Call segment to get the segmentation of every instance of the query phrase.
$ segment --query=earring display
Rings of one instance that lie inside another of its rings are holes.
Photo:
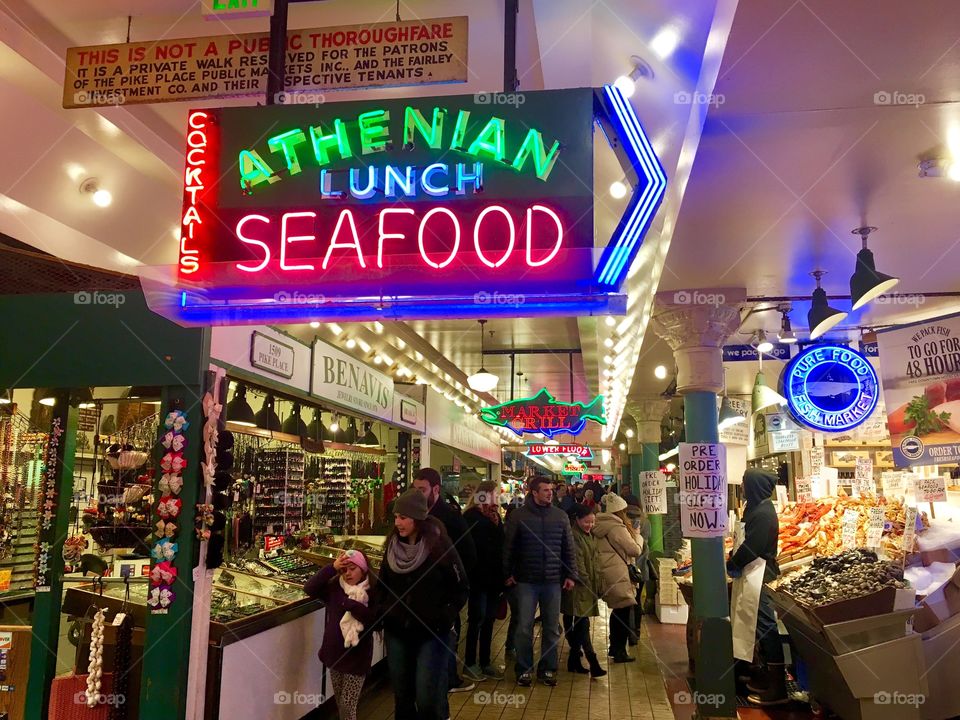
[[[256,465],[256,481],[253,523],[254,533],[261,533],[270,535],[287,534],[301,530],[303,523],[303,509],[305,456],[302,451],[293,449],[264,449],[257,452]]]

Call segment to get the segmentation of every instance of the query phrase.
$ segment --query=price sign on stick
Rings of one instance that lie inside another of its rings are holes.
[[[813,500],[813,486],[812,479],[808,477],[803,478],[795,478],[795,486],[796,498],[798,503],[807,502]]]
[[[856,547],[856,537],[859,521],[859,511],[851,509],[847,509],[844,513],[842,521],[842,541],[844,549],[851,549]]]
[[[853,493],[856,498],[864,494],[875,494],[876,490],[873,475],[873,465],[872,460],[868,457],[856,457],[855,475],[853,485]]]
[[[905,563],[906,555],[914,550],[915,537],[917,513],[916,507],[907,507],[905,513],[905,524],[903,538],[903,543],[904,563]]]
[[[869,512],[866,536],[866,546],[870,548],[879,548],[885,525],[885,515],[883,507],[870,507]]]

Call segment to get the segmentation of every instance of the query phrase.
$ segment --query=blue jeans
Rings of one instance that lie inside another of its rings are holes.
[[[449,649],[447,641],[426,632],[419,636],[400,635],[386,630],[385,634],[386,652],[389,674],[395,697],[395,720],[447,720],[447,666]]]
[[[506,644],[505,648],[507,652],[516,653],[516,632],[519,614],[519,608],[517,600],[517,590],[515,586],[506,589],[506,595],[510,612],[509,617]]]
[[[556,672],[558,668],[558,650],[560,639],[560,615],[561,585],[557,583],[544,584],[518,583],[515,589],[518,609],[518,619],[516,633],[516,648],[517,656],[515,670],[518,675],[533,670],[533,628],[536,609],[539,604],[541,620],[541,655],[537,668],[538,675],[548,672]]]
[[[464,662],[464,666],[476,665],[478,658],[477,654],[479,642],[479,663],[482,668],[491,665],[491,650],[493,629],[497,611],[500,603],[501,593],[492,590],[471,588],[468,605],[468,616]]]

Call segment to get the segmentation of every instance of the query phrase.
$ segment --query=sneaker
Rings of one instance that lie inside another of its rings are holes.
[[[480,682],[487,679],[483,670],[481,670],[480,666],[475,664],[475,665],[464,666],[464,678],[469,681],[476,682]]]
[[[557,682],[557,677],[555,672],[549,671],[545,671],[539,675],[539,679],[544,685],[551,686],[556,686]]]
[[[504,679],[504,672],[499,667],[492,665],[487,665],[482,668],[481,672],[487,679],[499,681]]]
[[[531,687],[533,679],[531,672],[525,672],[517,676],[517,684],[524,687]]]
[[[472,690],[476,687],[476,683],[464,678],[457,678],[454,684],[449,688],[448,693],[452,694],[453,693],[467,692]]]

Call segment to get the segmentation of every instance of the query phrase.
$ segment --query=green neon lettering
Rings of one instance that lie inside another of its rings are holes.
[[[295,129],[273,137],[268,140],[268,145],[272,152],[282,152],[285,159],[287,168],[292,176],[301,172],[301,167],[299,159],[297,155],[296,146],[306,142],[306,137],[303,131],[299,129]]]
[[[321,166],[329,163],[328,148],[336,147],[341,159],[347,159],[353,156],[348,137],[346,125],[338,118],[334,120],[334,132],[329,134],[322,134],[323,130],[322,126],[311,126],[309,130],[315,158]]]
[[[271,184],[281,180],[274,173],[268,164],[264,161],[256,150],[241,150],[238,159],[238,165],[240,172],[240,184],[242,189],[249,189],[265,181]]]
[[[456,150],[463,151],[463,143],[468,121],[470,116],[470,111],[459,110],[451,141],[450,150]]]
[[[432,124],[427,122],[420,110],[407,106],[405,110],[404,129],[404,144],[413,144],[415,131],[419,132],[426,142],[428,147],[435,149],[440,149],[442,141],[443,121],[445,113],[438,107],[433,108]]]
[[[223,10],[228,9],[222,4],[222,0],[213,0],[213,10]]]
[[[389,131],[386,125],[389,121],[390,115],[388,111],[380,110],[375,110],[361,113],[358,118],[362,155],[383,151],[389,139]]]
[[[492,117],[485,126],[466,152],[480,159],[480,154],[487,154],[499,162],[504,162],[504,122],[503,118]]]
[[[551,173],[559,153],[560,147],[559,141],[555,141],[551,147],[548,154],[545,150],[543,140],[540,132],[530,128],[517,154],[512,163],[512,167],[518,171],[522,171],[528,157],[532,158],[536,176],[545,182]]]

